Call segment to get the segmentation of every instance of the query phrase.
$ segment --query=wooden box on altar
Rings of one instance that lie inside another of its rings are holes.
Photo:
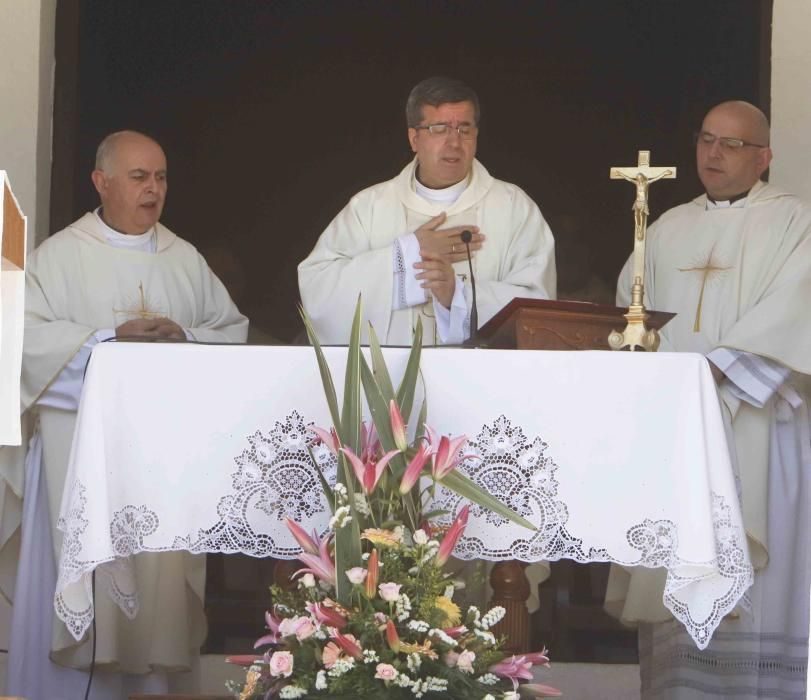
[[[612,330],[622,331],[626,325],[625,308],[577,301],[559,301],[523,298],[515,298],[486,323],[479,331],[478,342],[481,346],[497,349],[582,350],[609,350],[608,337]],[[673,317],[672,313],[651,311],[647,322],[649,327],[659,330]]]
[[[19,445],[21,441],[20,424],[20,375],[22,355],[24,302],[24,274],[26,251],[27,220],[11,190],[5,171],[0,170],[0,182],[3,188],[3,202],[0,211],[0,317],[0,445]]]

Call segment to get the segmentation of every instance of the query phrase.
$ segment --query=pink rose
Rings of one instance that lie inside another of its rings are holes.
[[[380,596],[385,602],[394,602],[398,600],[400,593],[401,585],[393,582],[379,584],[378,588]]]
[[[395,667],[389,664],[383,663],[379,663],[376,667],[376,671],[375,678],[381,679],[388,682],[397,679],[398,673]]]
[[[476,656],[475,652],[469,650],[465,650],[458,655],[457,666],[461,671],[470,674],[474,673],[473,662],[475,660]]]
[[[270,657],[269,664],[269,669],[271,676],[278,677],[288,677],[292,674],[294,663],[294,658],[291,652],[287,651],[277,651]]]
[[[298,623],[295,628],[295,633],[296,637],[299,641],[303,641],[313,635],[316,630],[316,627],[310,619],[302,616],[298,618]]]

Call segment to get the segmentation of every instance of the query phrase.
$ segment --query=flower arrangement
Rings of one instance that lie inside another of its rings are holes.
[[[360,301],[356,310],[348,353],[342,412],[339,407],[328,365],[309,319],[303,317],[316,354],[333,422],[332,429],[310,428],[338,459],[338,475],[334,487],[321,478],[333,514],[327,534],[308,533],[290,519],[286,523],[303,552],[298,556],[303,565],[290,588],[271,587],[273,608],[265,614],[268,633],[256,642],[256,648],[268,647],[261,656],[237,659],[250,665],[244,682],[230,688],[240,700],[313,697],[406,698],[436,697],[485,700],[559,696],[559,690],[532,682],[532,666],[549,664],[545,651],[517,656],[506,655],[492,629],[504,617],[504,608],[496,607],[483,614],[473,605],[462,611],[454,600],[456,584],[444,568],[468,521],[469,505],[462,508],[448,527],[435,523],[445,513],[424,511],[429,497],[439,482],[471,501],[531,528],[531,524],[472,483],[456,466],[470,456],[464,454],[465,437],[448,438],[425,426],[425,403],[420,410],[415,440],[409,445],[404,417],[412,413],[421,351],[421,329],[418,325],[402,382],[395,393],[375,332],[370,328],[370,366],[360,350]],[[362,421],[362,386],[373,422]]]

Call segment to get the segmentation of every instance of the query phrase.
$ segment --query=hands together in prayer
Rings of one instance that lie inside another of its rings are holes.
[[[422,281],[421,286],[432,293],[435,298],[446,308],[450,308],[454,295],[456,279],[452,263],[467,261],[466,247],[461,238],[462,231],[469,230],[472,234],[470,245],[471,255],[482,248],[485,237],[476,226],[459,226],[442,229],[437,228],[447,219],[447,213],[443,212],[422,225],[415,233],[420,245],[421,262],[414,265],[420,271],[415,278]]]
[[[461,239],[461,233],[466,230],[472,231],[472,238],[470,245],[471,254],[482,248],[485,237],[479,230],[478,226],[457,226],[444,229],[437,229],[447,218],[446,212],[442,212],[418,228],[415,233],[419,243],[421,252],[437,255],[450,264],[465,261],[467,257],[465,245]]]
[[[186,335],[182,327],[170,319],[161,317],[162,318],[135,319],[125,322],[116,328],[116,337],[120,338],[125,337],[143,337],[169,339],[182,341],[186,341]]]

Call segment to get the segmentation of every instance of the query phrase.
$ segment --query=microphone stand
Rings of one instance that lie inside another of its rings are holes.
[[[475,278],[472,266],[472,259],[470,245],[472,238],[472,233],[469,229],[461,232],[461,241],[465,244],[470,275],[472,296],[472,302],[470,316],[470,335],[468,339],[464,344],[467,347],[476,347],[479,345],[478,332],[478,316],[476,286]]]

